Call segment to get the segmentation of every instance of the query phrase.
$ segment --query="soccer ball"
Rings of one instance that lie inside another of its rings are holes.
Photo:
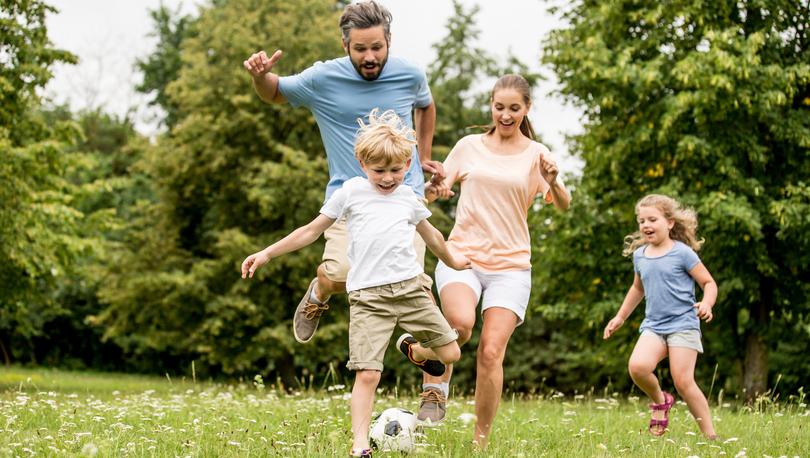
[[[412,451],[415,445],[417,421],[416,415],[409,411],[399,408],[390,408],[385,410],[374,418],[371,424],[369,437],[373,446],[383,451],[391,451],[408,452]]]

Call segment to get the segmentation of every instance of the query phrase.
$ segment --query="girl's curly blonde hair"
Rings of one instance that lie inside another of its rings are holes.
[[[392,110],[388,110],[380,114],[379,109],[375,108],[368,114],[368,124],[364,123],[362,119],[357,119],[360,126],[355,143],[355,157],[364,164],[380,164],[387,165],[405,162],[412,157],[414,141],[414,130],[405,125],[399,116]]]
[[[637,216],[641,207],[653,207],[659,210],[667,219],[675,222],[669,233],[671,239],[680,241],[688,245],[695,251],[699,251],[705,239],[697,239],[696,233],[698,224],[697,215],[693,209],[684,207],[676,200],[668,196],[656,194],[650,194],[639,200],[634,208]],[[630,256],[638,248],[646,243],[640,231],[637,231],[625,237],[623,255]]]

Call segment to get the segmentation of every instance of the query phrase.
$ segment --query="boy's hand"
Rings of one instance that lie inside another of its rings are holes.
[[[705,320],[707,323],[713,320],[712,306],[709,305],[702,302],[694,303],[694,306],[697,310],[697,314],[699,318]]]
[[[433,202],[439,198],[446,199],[454,195],[454,192],[447,187],[443,185],[437,185],[430,181],[425,186],[425,197],[429,202]]]
[[[241,266],[241,274],[242,278],[252,278],[254,273],[258,268],[267,263],[271,258],[265,254],[264,251],[261,251],[256,253],[249,255],[243,262]]]
[[[469,259],[465,256],[461,255],[451,255],[452,263],[447,265],[455,270],[463,270],[471,268],[471,263]]]
[[[612,319],[609,322],[605,327],[603,335],[603,339],[607,339],[612,336],[613,333],[617,330],[623,325],[625,320],[617,316]]]

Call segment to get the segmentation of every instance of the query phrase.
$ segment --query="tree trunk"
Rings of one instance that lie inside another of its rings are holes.
[[[10,366],[10,358],[2,341],[2,339],[0,339],[0,352],[2,352],[3,359],[6,366]]]
[[[767,386],[768,365],[767,356],[767,347],[757,331],[753,329],[746,334],[745,350],[744,373],[744,385],[746,401],[753,401],[759,395],[765,393]]]

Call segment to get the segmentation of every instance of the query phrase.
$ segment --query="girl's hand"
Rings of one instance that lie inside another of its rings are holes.
[[[606,326],[603,335],[603,339],[607,339],[612,336],[613,333],[623,325],[625,320],[617,316],[612,319],[609,322]]]
[[[540,162],[540,171],[542,176],[546,182],[550,184],[553,183],[557,176],[559,171],[556,163],[553,159],[548,157],[545,155],[541,155]]]
[[[694,306],[697,310],[697,314],[699,318],[705,320],[707,323],[713,320],[712,306],[708,305],[703,302],[699,302],[694,304]]]
[[[241,274],[242,278],[252,278],[254,273],[258,268],[267,263],[271,258],[265,254],[264,251],[261,251],[256,253],[249,255],[243,262],[241,266]]]

